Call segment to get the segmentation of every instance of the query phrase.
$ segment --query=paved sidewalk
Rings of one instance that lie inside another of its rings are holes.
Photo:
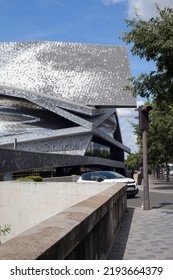
[[[173,210],[157,208],[154,208],[150,210],[144,210],[140,207],[128,207],[125,215],[124,220],[112,249],[111,253],[109,257],[110,260],[162,260],[173,260]],[[150,183],[150,191],[168,192],[173,193],[173,181],[171,178],[171,182],[167,182],[150,177],[149,179]]]
[[[169,178],[169,182],[166,181],[166,179],[158,179],[154,177],[151,175],[149,175],[149,186],[150,192],[158,192],[169,193],[173,193],[173,176],[170,176]],[[139,189],[141,189],[142,191],[143,187],[142,184],[141,186],[140,184]]]

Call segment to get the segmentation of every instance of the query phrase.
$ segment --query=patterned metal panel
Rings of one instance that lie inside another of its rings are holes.
[[[36,168],[62,167],[63,167],[79,165],[97,165],[95,164],[114,167],[124,168],[124,162],[120,161],[104,159],[104,158],[84,156],[74,155],[50,154],[40,153],[21,151],[14,150],[0,149],[0,174],[11,172],[15,172],[33,169]]]
[[[82,44],[53,42],[10,42],[8,43],[0,43],[0,86],[6,86],[19,88],[24,92],[28,90],[35,91],[45,94],[49,97],[53,96],[61,99],[65,101],[74,102],[85,105],[103,105],[121,107],[136,107],[135,99],[130,91],[124,89],[129,83],[130,71],[126,47]]]
[[[56,153],[60,154],[77,155],[84,155],[88,145],[89,145],[90,141],[91,141],[92,135],[76,135],[78,136],[72,135],[74,136],[68,136],[50,139],[44,140],[21,143],[17,143],[17,148],[22,151],[38,152],[38,151],[42,153]]]

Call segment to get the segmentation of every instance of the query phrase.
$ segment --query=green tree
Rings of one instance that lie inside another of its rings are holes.
[[[153,103],[153,109],[150,114],[150,126],[148,134],[148,151],[149,159],[150,163],[157,165],[159,163],[165,163],[172,162],[173,160],[173,125],[172,127],[173,119],[173,105],[169,105],[167,109],[166,108],[166,112],[159,109]]]
[[[149,163],[154,164],[173,161],[173,147],[172,143],[173,139],[173,125],[172,127],[173,119],[173,9],[166,7],[162,10],[156,4],[157,13],[157,17],[146,21],[142,20],[137,14],[133,19],[127,19],[126,22],[127,26],[130,30],[124,33],[122,40],[127,44],[131,44],[131,51],[133,55],[137,55],[142,59],[146,59],[146,61],[153,61],[155,65],[155,71],[150,71],[150,74],[143,73],[138,77],[133,79],[134,95],[148,98],[152,103],[153,109],[150,114],[151,120],[148,135],[148,155]],[[141,134],[138,128],[134,127],[138,142],[139,148],[141,148],[142,141],[141,140]]]
[[[163,101],[167,103],[169,102],[173,102],[173,38],[173,9],[169,8],[166,8],[162,10],[156,5],[158,16],[147,21],[142,20],[137,14],[135,18],[126,20],[127,27],[130,28],[130,32],[125,32],[122,38],[122,40],[128,44],[132,44],[131,51],[133,55],[137,55],[142,59],[155,62],[156,70],[152,71],[148,74],[142,74],[136,79],[133,82],[135,94],[143,97],[150,98],[155,101],[159,104]]]
[[[128,156],[125,162],[127,167],[128,167],[129,170],[136,170],[140,167],[142,166],[142,153],[140,152],[135,152],[137,153],[133,153],[129,155]]]
[[[155,102],[150,102],[150,104],[153,108],[154,109],[150,111],[149,118],[149,122],[150,122],[148,134],[148,162],[150,167],[156,168],[159,164],[164,163],[173,162],[173,125],[172,127],[173,119],[173,105],[169,105],[167,109],[162,111],[156,106]],[[139,154],[142,154],[142,136],[138,126],[132,123],[132,124],[134,128],[134,134],[136,135],[138,147],[139,147]],[[145,105],[149,105],[148,101],[147,103],[146,101]]]

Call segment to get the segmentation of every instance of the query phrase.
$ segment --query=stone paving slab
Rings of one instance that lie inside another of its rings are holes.
[[[160,209],[144,210],[141,208],[127,208],[127,212],[125,213],[125,217],[116,240],[113,246],[111,253],[109,257],[110,260],[147,260],[173,260],[173,210],[164,209]]]
[[[173,193],[173,176],[169,176],[169,180],[167,183],[166,179],[166,176],[164,176],[164,179],[160,178],[157,178],[151,175],[149,177],[149,188],[150,192],[156,192],[169,193]],[[143,187],[141,184],[141,189],[143,189]]]

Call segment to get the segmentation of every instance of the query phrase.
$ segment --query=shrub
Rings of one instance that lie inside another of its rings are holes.
[[[11,229],[11,225],[9,224],[5,225],[3,229],[0,225],[0,245],[1,243],[1,236],[7,236],[5,235],[10,234]]]
[[[37,182],[42,182],[42,177],[40,176],[31,176],[33,175],[29,176],[18,178],[18,181],[26,181],[31,180]]]

